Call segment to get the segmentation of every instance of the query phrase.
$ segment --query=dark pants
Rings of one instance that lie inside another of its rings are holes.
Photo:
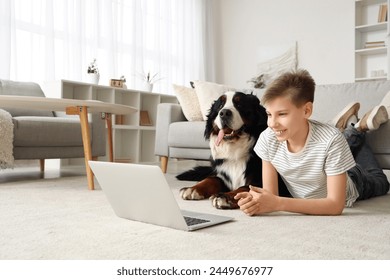
[[[356,130],[353,126],[350,126],[345,129],[343,133],[351,149],[353,155],[357,164],[347,172],[349,177],[353,180],[359,193],[359,197],[358,200],[362,200],[377,196],[379,196],[387,194],[389,190],[389,183],[385,174],[384,174],[382,169],[377,162],[370,148],[365,141],[365,133]]]

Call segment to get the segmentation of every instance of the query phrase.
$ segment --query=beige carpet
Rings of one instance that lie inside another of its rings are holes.
[[[178,198],[178,188],[192,183],[175,181],[174,174],[168,174],[167,178],[180,205],[184,209],[228,215],[233,216],[236,221],[225,224],[193,232],[186,232],[130,221],[116,217],[101,190],[88,191],[85,176],[40,179],[34,177],[25,181],[16,180],[0,183],[0,259],[232,259],[390,259],[390,195],[357,203],[354,209],[347,209],[341,217],[320,217],[279,213],[258,217],[247,217],[237,210],[222,211],[214,209],[208,201],[184,201]]]

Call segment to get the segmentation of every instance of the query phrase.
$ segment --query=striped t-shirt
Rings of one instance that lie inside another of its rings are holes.
[[[356,165],[349,147],[343,135],[333,126],[315,121],[309,119],[309,133],[304,148],[300,151],[296,153],[291,153],[288,149],[286,141],[282,142],[278,141],[272,129],[268,128],[261,134],[255,146],[254,150],[260,158],[271,163],[282,177],[288,189],[293,197],[298,198],[326,198],[327,194],[327,176],[338,175],[347,171]],[[347,185],[347,191],[346,206],[351,207],[358,197],[358,193],[352,180],[348,176]]]

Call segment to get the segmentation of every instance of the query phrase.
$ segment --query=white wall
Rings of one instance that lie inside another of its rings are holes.
[[[224,83],[239,87],[249,87],[247,81],[256,75],[256,53],[260,46],[297,41],[298,51],[298,67],[307,69],[311,73],[317,84],[353,82],[354,78],[354,0],[219,0],[213,0],[214,26],[214,32],[216,39],[216,82]]]

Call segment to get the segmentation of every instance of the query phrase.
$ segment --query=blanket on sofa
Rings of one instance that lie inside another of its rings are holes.
[[[0,169],[13,168],[14,163],[13,150],[13,126],[12,117],[7,111],[0,109]]]

